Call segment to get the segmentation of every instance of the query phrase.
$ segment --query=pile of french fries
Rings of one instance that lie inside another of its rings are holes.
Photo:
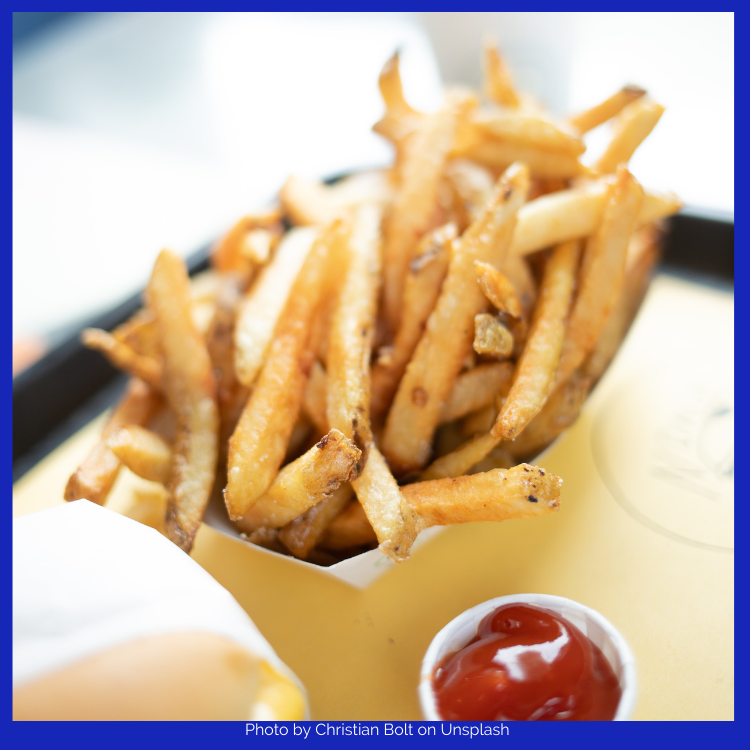
[[[183,260],[166,249],[157,258],[141,312],[112,332],[87,330],[82,340],[133,377],[94,450],[70,478],[64,497],[104,503],[121,466],[168,489],[165,535],[189,553],[209,500],[223,502],[230,518],[250,541],[324,566],[377,546],[394,561],[405,561],[419,532],[427,526],[539,516],[558,509],[561,479],[527,463],[574,422],[590,390],[610,363],[641,303],[658,257],[659,223],[680,209],[678,198],[646,192],[627,169],[628,161],[664,111],[632,85],[583,113],[560,122],[515,88],[496,46],[486,44],[484,100],[475,91],[447,90],[442,108],[430,115],[413,109],[403,95],[397,53],[386,64],[378,81],[387,112],[373,128],[396,147],[391,169],[351,175],[331,185],[291,177],[280,191],[278,206],[243,217],[213,249],[212,270],[190,281]],[[612,139],[594,166],[583,166],[584,133],[613,119]]]

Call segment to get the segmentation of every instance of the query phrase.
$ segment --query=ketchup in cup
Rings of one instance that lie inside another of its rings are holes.
[[[442,719],[461,721],[533,720],[613,720],[621,697],[621,688],[612,668],[601,650],[573,624],[550,610],[526,604],[507,604],[496,609],[482,620],[475,638],[464,648],[442,660],[434,671],[433,684],[438,709]]]

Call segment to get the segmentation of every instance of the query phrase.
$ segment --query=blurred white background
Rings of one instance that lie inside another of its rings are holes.
[[[399,47],[407,97],[418,108],[431,109],[439,103],[442,82],[479,85],[481,73],[481,38],[488,32],[497,38],[519,86],[543,99],[557,114],[587,108],[629,81],[644,86],[668,111],[631,163],[634,173],[650,188],[675,190],[691,207],[733,213],[734,27],[732,13],[562,14],[529,13],[231,14],[77,14],[13,44],[14,339],[43,336],[52,340],[91,314],[114,305],[143,286],[156,252],[167,245],[187,255],[221,234],[242,212],[266,203],[290,172],[317,177],[388,161],[390,148],[369,129],[382,113],[376,78],[385,59]],[[594,131],[585,160],[594,160],[608,136]]]

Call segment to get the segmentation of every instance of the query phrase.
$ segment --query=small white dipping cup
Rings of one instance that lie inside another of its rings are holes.
[[[469,643],[476,635],[481,621],[490,613],[502,606],[510,604],[529,604],[550,610],[568,620],[601,649],[619,680],[622,694],[614,719],[616,722],[630,719],[636,701],[636,682],[634,658],[626,642],[616,629],[599,613],[579,603],[562,597],[542,594],[518,594],[496,598],[480,604],[464,612],[449,623],[435,636],[422,662],[419,690],[419,697],[423,715],[426,720],[442,720],[437,708],[432,679],[436,667],[445,657],[458,651]]]

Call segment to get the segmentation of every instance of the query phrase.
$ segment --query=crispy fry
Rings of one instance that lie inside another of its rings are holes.
[[[394,142],[398,147],[408,136],[416,130],[423,117],[422,113],[417,112],[407,103],[403,93],[403,88],[400,74],[399,53],[397,50],[383,67],[379,77],[379,88],[386,107],[386,115],[372,127],[374,131]]]
[[[261,527],[281,528],[300,516],[317,503],[330,496],[342,482],[348,481],[355,466],[361,457],[361,451],[338,430],[333,429],[302,456],[283,468],[268,489],[236,523],[243,532],[250,533]]]
[[[127,321],[116,328],[111,333],[113,338],[132,349],[138,355],[158,361],[161,356],[158,339],[158,332],[153,314],[146,308],[142,308]]]
[[[539,413],[529,424],[520,436],[513,441],[503,442],[501,446],[516,458],[525,458],[537,455],[563,432],[575,422],[591,388],[592,378],[575,374],[572,377],[553,392]]]
[[[103,505],[121,467],[121,462],[108,447],[107,440],[123,424],[145,424],[156,409],[159,399],[153,390],[143,381],[133,378],[129,383],[124,395],[114,409],[98,443],[69,479],[64,494],[64,499],[69,502],[80,499],[86,499],[96,504]]]
[[[309,346],[311,324],[320,303],[324,274],[330,246],[338,237],[339,225],[335,223],[315,241],[294,281],[278,321],[269,350],[259,376],[230,441],[228,464],[228,482],[225,494],[225,500],[230,518],[234,520],[243,516],[268,489],[276,476],[285,454],[290,435],[299,413],[309,372],[313,361]]]
[[[497,171],[502,171],[515,162],[524,162],[534,177],[570,179],[578,176],[590,174],[590,170],[576,159],[578,158],[567,153],[547,151],[541,148],[524,144],[492,140],[481,140],[460,150],[454,150],[451,155],[469,159]]]
[[[355,500],[349,503],[341,513],[333,519],[321,541],[319,546],[333,550],[339,550],[377,543],[377,537],[360,503]]]
[[[304,396],[303,407],[306,414],[321,434],[325,434],[328,430],[327,405],[327,375],[325,370],[317,359],[312,367]]]
[[[151,481],[159,482],[166,485],[170,481],[171,473],[172,451],[171,447],[165,440],[155,433],[137,425],[123,425],[114,430],[107,440],[107,444],[110,449],[125,466],[138,476]]]
[[[369,448],[367,461],[359,478],[353,482],[354,489],[369,521],[376,534],[381,551],[397,563],[407,559],[412,545],[423,526],[418,514],[407,504],[389,468],[377,447],[373,443]]]
[[[339,209],[352,208],[364,203],[375,203],[382,206],[390,203],[394,197],[394,188],[386,172],[382,171],[360,172],[343,178],[328,188],[329,194]]]
[[[539,292],[539,298],[526,345],[517,365],[512,385],[493,430],[493,434],[505,440],[515,439],[543,406],[553,385],[565,338],[565,323],[571,303],[580,253],[580,245],[576,240],[558,246],[547,263]]]
[[[217,464],[219,419],[216,397],[216,385],[204,340],[196,330],[192,318],[189,281],[184,261],[171,251],[163,250],[156,260],[147,292],[148,305],[156,317],[164,359],[164,381],[166,397],[177,417],[176,436],[165,531],[168,537],[186,552],[190,551],[212,489]]]
[[[616,122],[612,138],[605,152],[596,163],[596,170],[602,174],[613,173],[617,169],[618,165],[627,163],[638,147],[654,128],[664,111],[664,107],[652,101],[645,99],[638,99],[625,107]]]
[[[521,207],[518,214],[517,226],[510,249],[510,254],[523,255],[553,246],[569,240],[587,237],[593,234],[601,222],[604,211],[611,179],[604,179],[589,182],[583,186],[540,197]],[[641,226],[672,215],[682,208],[682,202],[674,196],[646,193],[638,213],[637,226]]]
[[[502,111],[479,115],[473,119],[473,124],[479,132],[494,139],[566,154],[575,157],[579,156],[587,149],[580,138],[558,126],[549,120],[539,116],[515,111]]]
[[[510,453],[500,445],[494,448],[482,459],[473,466],[470,471],[471,474],[481,473],[497,469],[511,469],[517,462]]]
[[[84,330],[81,335],[82,342],[86,347],[100,351],[113,365],[135,377],[139,378],[158,391],[162,389],[162,367],[161,362],[155,359],[137,354],[130,346],[119,341],[110,334],[102,330],[89,328]]]
[[[384,224],[383,270],[384,278],[383,301],[386,319],[392,331],[397,331],[402,307],[403,290],[409,264],[415,252],[415,246],[422,235],[431,228],[437,206],[438,190],[448,152],[452,143],[456,122],[456,114],[454,106],[446,105],[435,114],[427,116],[409,141],[401,171],[401,183],[397,192],[392,209]]]
[[[501,358],[510,357],[513,352],[514,346],[513,334],[500,320],[495,314],[481,313],[475,316],[475,334],[473,344],[473,348],[476,353]]]
[[[480,261],[475,261],[475,269],[480,286],[485,295],[495,308],[516,318],[523,318],[523,310],[519,299],[512,284],[508,278],[488,263]]]
[[[350,483],[346,483],[341,485],[330,495],[313,506],[302,515],[283,527],[279,534],[279,538],[286,547],[298,558],[304,559],[325,535],[334,519],[338,517],[349,503],[354,493]],[[370,528],[372,539],[375,540],[374,533]]]
[[[290,231],[281,242],[271,263],[264,268],[260,276],[241,303],[236,322],[235,333],[235,369],[240,382],[248,386],[252,384],[261,368],[277,323],[287,301],[296,278],[318,234],[317,229],[305,228]]]
[[[513,365],[509,362],[499,362],[480,365],[460,374],[457,378],[442,411],[440,419],[441,423],[450,422],[463,417],[493,402],[495,398],[510,387],[513,370]]]
[[[656,264],[659,258],[658,231],[650,225],[639,230],[634,234],[628,249],[624,284],[620,296],[608,318],[591,353],[584,364],[583,372],[596,382],[603,374],[619,349],[626,334],[643,300]]]
[[[373,419],[379,422],[387,411],[408,363],[421,336],[428,318],[434,307],[449,264],[451,243],[457,237],[455,224],[447,224],[427,234],[420,244],[419,251],[410,264],[405,286],[402,319],[393,345],[389,351],[389,359],[379,361],[372,369],[372,408]]]
[[[367,447],[372,441],[370,422],[370,359],[374,333],[380,271],[380,230],[381,210],[373,204],[364,204],[353,210],[345,242],[340,243],[345,271],[330,327],[327,376],[327,422],[352,440],[363,453],[362,465],[356,466],[355,479],[359,474],[367,458]]]
[[[439,458],[420,474],[420,480],[429,480],[460,476],[466,473],[477,463],[486,457],[491,450],[500,442],[500,438],[488,432],[477,436],[471,439],[452,452]]]
[[[601,103],[569,119],[569,123],[578,133],[583,134],[604,123],[617,115],[622,109],[635,100],[645,95],[646,91],[638,86],[628,85]]]
[[[400,385],[388,416],[382,440],[383,451],[394,471],[403,474],[422,468],[429,459],[433,435],[442,411],[466,355],[471,349],[474,317],[484,308],[486,301],[476,281],[474,260],[485,260],[501,266],[514,230],[516,213],[525,200],[529,182],[528,172],[523,165],[514,165],[499,179],[493,194],[479,219],[468,228],[455,249],[435,308]]]
[[[567,324],[563,349],[556,380],[558,384],[564,382],[583,361],[594,345],[622,288],[627,250],[644,191],[625,167],[618,169],[617,181],[610,189],[602,223],[596,233],[587,241],[583,259],[578,293]]]
[[[489,38],[484,41],[484,92],[486,97],[500,105],[506,107],[515,108],[519,106],[521,102],[513,86],[511,78],[495,42]]]
[[[405,486],[402,490],[409,503],[426,522],[427,526],[442,525],[478,521],[499,521],[537,516],[558,510],[562,479],[538,467],[522,464],[507,470],[498,469],[479,474],[421,482]]]
[[[249,233],[257,229],[270,229],[278,224],[281,218],[281,211],[276,207],[271,209],[242,217],[216,246],[211,255],[211,262],[213,267],[220,272],[228,272],[233,271],[242,274],[244,278],[249,278],[254,263],[247,258],[243,251]]]
[[[291,175],[279,192],[279,198],[286,214],[293,224],[300,226],[326,226],[334,220],[339,213],[339,209],[329,192],[328,188],[320,182],[305,179]]]
[[[536,284],[528,263],[524,257],[508,253],[503,266],[503,274],[510,280],[522,308],[523,318],[527,321],[536,302],[537,293]]]

